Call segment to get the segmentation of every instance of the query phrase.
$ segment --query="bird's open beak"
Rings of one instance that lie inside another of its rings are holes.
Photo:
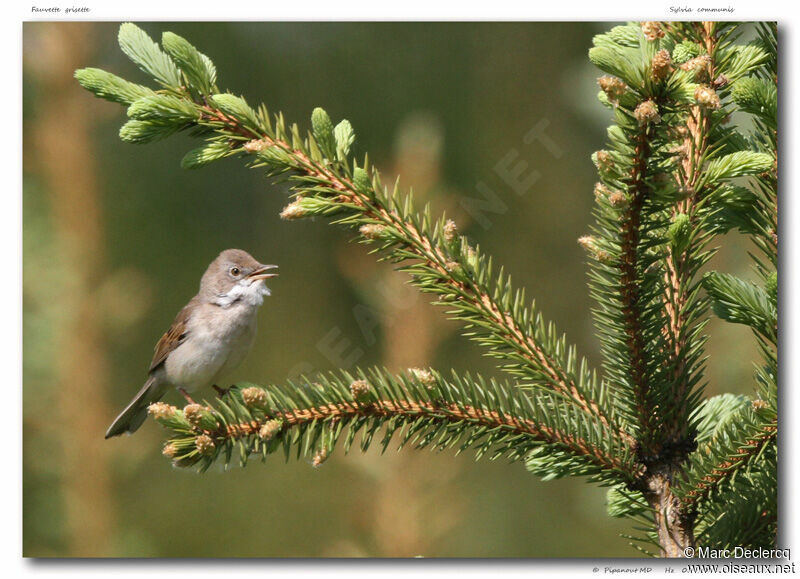
[[[247,276],[250,279],[255,281],[259,280],[278,276],[278,273],[270,273],[270,270],[276,269],[279,266],[273,265],[262,265]]]

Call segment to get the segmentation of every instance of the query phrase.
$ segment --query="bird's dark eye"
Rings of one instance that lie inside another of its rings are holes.
[[[240,269],[237,267],[231,267],[229,271],[232,276],[238,276],[240,273]]]

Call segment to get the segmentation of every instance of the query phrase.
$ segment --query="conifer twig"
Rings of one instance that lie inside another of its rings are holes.
[[[376,429],[384,426],[383,449],[397,432],[401,447],[413,439],[418,447],[432,446],[446,448],[460,443],[461,450],[476,447],[480,456],[492,448],[495,456],[506,455],[513,459],[525,458],[528,452],[543,445],[571,456],[573,473],[632,485],[638,473],[622,441],[609,431],[599,432],[588,423],[573,423],[568,432],[563,422],[552,418],[564,410],[566,402],[557,397],[537,402],[510,398],[510,388],[474,377],[445,380],[437,373],[416,368],[406,376],[393,376],[379,368],[366,372],[334,374],[317,377],[318,381],[268,387],[234,387],[212,404],[191,404],[182,410],[160,402],[151,406],[151,414],[174,433],[165,452],[180,466],[188,466],[204,460],[205,468],[225,452],[230,462],[233,450],[238,447],[243,463],[249,455],[274,453],[281,445],[297,444],[305,453],[324,448],[328,455],[340,437],[345,437],[344,449],[348,450],[357,432],[362,431],[362,449],[366,450]]]
[[[686,509],[694,508],[697,504],[707,499],[711,493],[720,488],[726,480],[730,479],[739,471],[745,468],[759,456],[765,446],[776,441],[777,437],[777,418],[762,425],[741,444],[736,449],[734,453],[727,456],[712,467],[689,489],[683,489],[683,503]]]
[[[696,284],[692,279],[700,263],[691,256],[697,255],[700,246],[707,238],[695,233],[683,251],[669,253],[665,260],[665,303],[666,321],[664,331],[667,338],[667,366],[670,370],[674,404],[677,411],[668,416],[665,425],[666,439],[675,442],[689,438],[689,405],[683,403],[690,389],[691,369],[687,351],[690,345],[687,333],[687,307],[695,291]],[[677,181],[686,198],[678,201],[672,212],[673,222],[680,215],[686,215],[689,228],[695,229],[700,223],[696,215],[696,205],[705,192],[697,189],[703,162],[707,154],[711,124],[710,114],[699,104],[694,104],[689,109],[684,129],[685,137],[681,146],[681,171],[676,171]],[[714,32],[714,23],[708,22],[701,27],[703,42],[709,60],[701,65],[702,70],[695,73],[710,79],[716,78],[715,69],[716,36]],[[706,308],[705,302],[698,302],[690,315],[695,321]]]
[[[597,466],[605,469],[622,471],[628,468],[619,458],[609,455],[585,440],[544,424],[538,424],[532,420],[467,405],[450,404],[443,406],[424,400],[401,399],[396,400],[376,400],[367,404],[342,402],[305,408],[301,407],[266,414],[263,419],[240,423],[229,423],[215,430],[203,431],[218,442],[245,438],[259,433],[265,424],[271,420],[281,420],[283,431],[295,426],[304,426],[320,420],[338,421],[359,418],[374,418],[387,419],[401,417],[410,421],[431,419],[437,421],[456,423],[468,422],[475,426],[490,429],[499,429],[528,437],[533,441],[560,445],[576,456],[581,456]]]

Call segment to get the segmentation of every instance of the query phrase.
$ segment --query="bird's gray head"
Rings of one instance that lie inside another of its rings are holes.
[[[201,279],[200,294],[207,300],[223,307],[227,307],[238,302],[254,306],[260,306],[263,302],[263,297],[270,295],[270,290],[266,287],[264,280],[279,274],[270,272],[278,266],[261,264],[248,253],[239,249],[226,249],[209,266]]]

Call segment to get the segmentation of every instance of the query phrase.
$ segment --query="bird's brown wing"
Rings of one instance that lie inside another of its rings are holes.
[[[153,359],[149,371],[151,372],[164,362],[169,354],[181,344],[185,341],[188,335],[188,324],[191,308],[195,299],[192,299],[178,314],[169,329],[160,339],[156,345]]]

